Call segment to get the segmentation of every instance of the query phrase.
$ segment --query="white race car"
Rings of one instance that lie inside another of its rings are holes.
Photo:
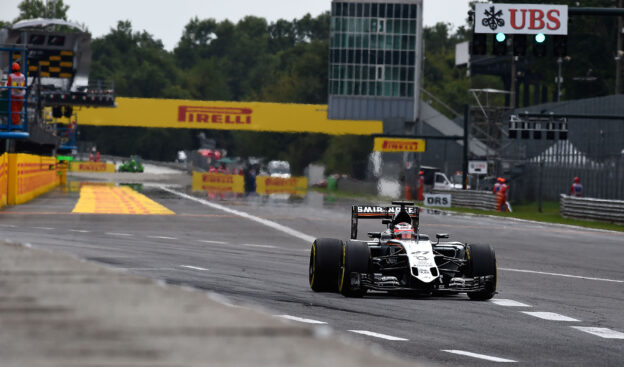
[[[495,252],[489,245],[469,244],[458,242],[439,242],[450,237],[446,234],[436,234],[436,242],[430,241],[429,237],[418,232],[419,210],[412,202],[396,201],[389,207],[367,206],[352,206],[351,239],[346,241],[324,238],[314,240],[311,250],[309,269],[309,280],[311,288],[318,292],[339,292],[348,297],[361,297],[369,290],[395,292],[415,292],[425,294],[457,293],[464,292],[473,300],[486,300],[492,298],[496,292],[497,272]],[[357,240],[358,219],[380,219],[387,226],[383,232],[368,232],[369,240]]]

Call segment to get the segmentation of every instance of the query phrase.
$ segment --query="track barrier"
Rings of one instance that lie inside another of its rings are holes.
[[[73,172],[100,172],[115,173],[116,169],[115,165],[111,163],[101,162],[92,162],[72,161],[69,166],[69,170]]]
[[[560,197],[560,212],[563,217],[580,219],[585,220],[591,220],[609,222],[624,225],[624,201],[577,197],[561,194]]]
[[[52,157],[32,155],[30,154],[16,153],[18,154],[8,154],[8,159],[7,202],[8,205],[16,205],[25,203],[40,195],[49,191],[60,184],[59,168],[56,158]]]

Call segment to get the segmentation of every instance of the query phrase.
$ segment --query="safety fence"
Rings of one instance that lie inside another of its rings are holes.
[[[109,172],[111,173],[116,171],[115,164],[111,163],[103,162],[87,162],[75,161],[70,163],[69,170],[73,172]]]
[[[496,210],[497,204],[496,199],[496,195],[489,191],[467,190],[433,190],[435,194],[451,194],[451,205],[457,207],[473,208],[485,210]]]
[[[40,156],[28,154],[19,153],[15,154],[9,154],[7,159],[8,163],[7,198],[7,204],[12,205],[17,205],[27,202],[59,185],[61,179],[60,173],[60,167],[54,157]]]
[[[580,198],[562,194],[560,197],[560,212],[563,217],[610,222],[618,224],[624,224],[624,201],[618,200],[610,200],[590,198]]]

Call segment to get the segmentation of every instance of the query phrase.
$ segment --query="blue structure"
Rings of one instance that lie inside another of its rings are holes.
[[[28,101],[29,97],[28,88],[28,74],[27,70],[28,60],[28,50],[24,48],[17,48],[13,47],[9,48],[4,47],[0,47],[0,53],[8,53],[9,67],[7,71],[7,75],[11,73],[10,65],[14,61],[20,63],[26,79],[24,87],[4,86],[0,86],[0,117],[6,116],[6,118],[0,118],[0,139],[26,139],[29,137],[28,128]],[[26,89],[22,111],[19,112],[21,123],[16,125],[12,125],[11,101],[12,103],[11,91],[14,89]]]

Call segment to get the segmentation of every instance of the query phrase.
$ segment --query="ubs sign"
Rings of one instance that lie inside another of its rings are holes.
[[[532,34],[567,35],[568,31],[568,9],[567,5],[548,5],[526,4],[497,4],[477,3],[475,6],[475,33],[494,33],[517,34]]]

